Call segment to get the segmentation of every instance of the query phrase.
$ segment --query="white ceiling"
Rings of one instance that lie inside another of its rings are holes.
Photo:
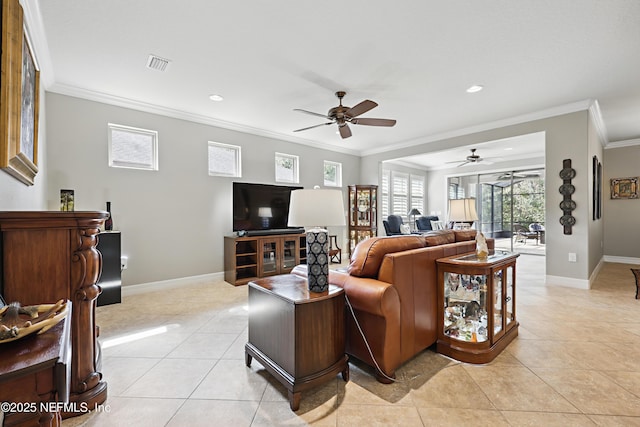
[[[46,47],[38,62],[53,71],[45,82],[47,90],[122,105],[272,137],[359,154],[389,149],[392,145],[418,143],[433,136],[587,100],[598,100],[609,141],[640,139],[640,0],[466,0],[448,1],[418,0],[393,2],[379,0],[323,1],[282,0],[241,2],[202,0],[177,1],[157,0],[40,0],[24,9],[43,25],[31,31],[38,45]],[[353,137],[343,140],[330,125],[295,134],[292,130],[321,123],[324,119],[292,111],[297,108],[323,113],[337,104],[336,90],[346,90],[345,105],[352,106],[367,98],[378,102],[380,106],[361,116],[398,119],[394,128],[352,126]],[[165,73],[145,68],[150,53],[171,60]],[[473,84],[482,84],[485,90],[471,95],[464,91]],[[224,96],[223,103],[209,100],[211,93]],[[464,149],[449,159],[463,158],[469,153]],[[484,158],[495,155],[477,147]]]

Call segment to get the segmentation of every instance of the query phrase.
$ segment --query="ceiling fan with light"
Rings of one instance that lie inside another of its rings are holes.
[[[511,178],[518,179],[538,178],[542,175],[540,171],[518,171],[514,172],[506,172],[499,175],[498,180],[511,180]]]
[[[476,154],[476,150],[477,149],[474,148],[470,149],[471,153],[471,154],[466,157],[466,159],[461,162],[460,160],[456,161],[446,162],[449,163],[460,163],[458,167],[467,165],[468,164],[473,164],[481,162],[483,162],[486,164],[492,164],[493,162],[488,161],[480,156],[481,155]]]
[[[339,132],[342,138],[348,138],[353,135],[348,124],[359,125],[391,127],[396,124],[396,120],[391,119],[371,118],[359,118],[359,116],[378,106],[376,102],[369,100],[365,100],[361,102],[353,107],[343,106],[342,99],[347,93],[343,91],[339,91],[334,94],[339,98],[339,105],[330,109],[326,115],[309,111],[302,109],[293,109],[296,111],[324,118],[329,121],[324,123],[295,130],[293,132],[298,132],[307,130],[322,126],[328,125],[337,124]]]

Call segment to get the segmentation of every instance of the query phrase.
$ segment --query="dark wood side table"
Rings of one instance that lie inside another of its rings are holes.
[[[519,254],[503,251],[494,251],[485,258],[479,258],[475,253],[454,255],[436,260],[438,275],[438,332],[437,351],[459,361],[470,363],[487,363],[493,360],[518,334],[519,323],[516,319],[516,260]]]
[[[344,381],[349,381],[349,371],[348,358],[345,353],[345,329],[344,290],[331,284],[325,293],[313,293],[308,290],[307,280],[296,275],[286,274],[257,280],[249,282],[248,298],[249,302],[249,340],[245,347],[245,361],[247,366],[251,366],[252,358],[256,358],[267,370],[287,388],[291,408],[294,412],[299,409],[301,392],[329,380],[340,372]]]
[[[71,310],[66,318],[49,330],[39,335],[35,334],[16,341],[1,344],[0,371],[0,402],[9,402],[11,412],[5,414],[4,426],[60,426],[62,422],[61,414],[58,409],[62,409],[62,405],[68,403],[69,397],[71,354],[71,342],[70,338]]]

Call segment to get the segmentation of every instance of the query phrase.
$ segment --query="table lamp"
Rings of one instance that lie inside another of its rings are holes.
[[[479,219],[476,210],[476,200],[473,198],[466,198],[464,199],[453,199],[449,200],[449,220],[455,223],[464,223],[476,221]]]
[[[416,229],[415,216],[417,215],[421,215],[421,212],[417,209],[416,208],[412,208],[408,213],[409,214],[407,215],[412,217],[412,228],[415,229]]]
[[[320,226],[342,226],[346,225],[342,192],[338,190],[321,189],[317,187],[313,189],[292,190],[291,194],[288,219],[288,226],[303,226],[306,230],[307,262],[308,287],[311,292],[324,292],[328,289],[329,257],[328,231]]]
[[[270,219],[273,216],[271,207],[259,207],[258,215],[262,220],[262,227],[264,228],[268,228]]]

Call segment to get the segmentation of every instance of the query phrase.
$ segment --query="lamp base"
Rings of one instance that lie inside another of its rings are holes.
[[[318,293],[328,291],[329,255],[329,247],[327,230],[317,228],[306,231],[307,255],[307,264],[308,286],[310,291]]]

